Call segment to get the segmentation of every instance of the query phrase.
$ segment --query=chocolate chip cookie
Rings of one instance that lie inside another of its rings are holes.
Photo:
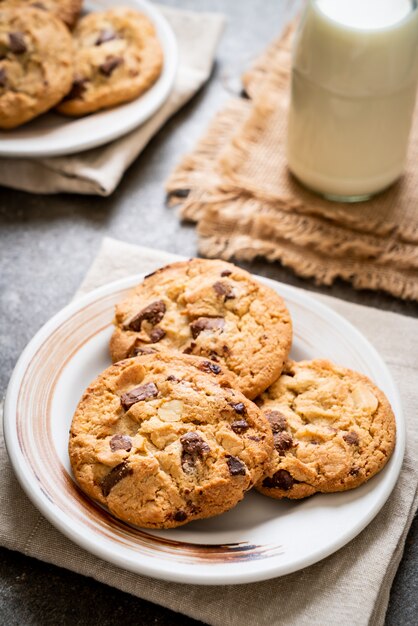
[[[4,0],[0,0],[0,9],[4,7],[20,7],[21,11],[26,10],[28,8],[35,8],[49,12],[64,22],[70,27],[74,25],[82,6],[82,0]]]
[[[70,431],[69,452],[75,479],[86,494],[107,507],[118,518],[141,527],[166,528],[178,526],[190,521],[217,515],[235,506],[251,486],[261,478],[273,449],[273,439],[269,425],[256,405],[233,387],[233,377],[213,362],[195,357],[167,353],[146,355],[122,361],[106,369],[86,390],[75,413]]]
[[[73,33],[75,48],[75,70],[72,88],[58,108],[61,113],[73,116],[79,116],[135,99],[153,85],[160,75],[163,65],[163,55],[154,27],[147,17],[134,10],[126,8],[116,8],[101,12],[96,12],[88,15],[79,21]]]
[[[275,446],[269,470],[257,487],[260,492],[270,497],[300,499],[318,492],[336,492],[355,488],[368,480],[383,468],[394,450],[396,434],[395,418],[387,397],[367,377],[324,360],[287,362],[281,377],[257,401],[270,423]]]
[[[63,22],[49,13],[33,8],[22,10],[18,7],[10,8],[0,6],[0,128],[7,129],[15,128],[49,109],[61,100],[71,87],[73,76],[73,46],[71,36]]]
[[[183,353],[203,356],[227,368],[239,377],[238,386],[248,398],[254,398],[274,381],[279,376],[290,349],[292,338],[292,326],[290,316],[283,300],[275,291],[257,281],[247,272],[229,263],[217,260],[192,259],[164,267],[148,277],[132,291],[128,298],[116,307],[115,328],[110,345],[113,362],[145,351],[158,351],[166,348],[178,350]]]

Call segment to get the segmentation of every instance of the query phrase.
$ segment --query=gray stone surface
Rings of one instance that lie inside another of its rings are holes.
[[[130,169],[115,193],[107,199],[76,195],[38,196],[0,188],[0,300],[1,312],[0,343],[0,393],[4,392],[13,367],[23,347],[44,322],[70,300],[95,256],[103,236],[108,235],[127,241],[192,256],[196,254],[196,237],[194,227],[180,223],[174,210],[165,207],[163,183],[181,155],[192,148],[214,113],[230,95],[228,91],[251,58],[262,50],[268,41],[278,33],[285,19],[297,9],[298,1],[277,0],[166,0],[166,4],[198,10],[222,11],[228,15],[228,25],[218,53],[218,61],[209,85],[179,114],[169,122]],[[15,625],[96,624],[102,626],[121,624],[191,625],[194,621],[74,574],[5,550],[0,550],[0,624]],[[418,525],[416,521],[408,537],[404,556],[393,586],[387,621],[388,626],[417,624],[418,604]],[[259,261],[249,266],[255,272],[311,290],[330,294],[347,300],[418,317],[418,305],[398,301],[381,293],[357,292],[341,281],[331,288],[317,288],[311,282],[296,278],[288,269]]]

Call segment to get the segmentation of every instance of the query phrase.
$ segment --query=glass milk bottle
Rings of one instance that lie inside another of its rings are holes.
[[[350,201],[364,200],[389,186],[401,176],[404,166],[415,101],[418,73],[418,13],[416,0],[309,0],[296,36],[292,68],[292,87],[288,131],[288,165],[295,177],[307,187],[333,200]]]

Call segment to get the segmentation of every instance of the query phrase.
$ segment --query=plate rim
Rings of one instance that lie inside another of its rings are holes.
[[[73,133],[74,140],[68,146],[68,139],[62,140],[57,147],[43,147],[42,143],[48,140],[48,129],[42,136],[35,139],[21,139],[17,145],[13,147],[13,138],[3,137],[0,141],[0,157],[17,158],[47,158],[74,155],[108,144],[115,140],[128,134],[143,124],[163,106],[172,92],[177,73],[179,61],[178,43],[172,27],[166,18],[156,5],[152,4],[147,0],[129,0],[136,5],[139,11],[143,11],[151,20],[158,30],[163,33],[162,47],[166,46],[169,53],[164,55],[164,63],[168,68],[161,94],[155,104],[143,112],[139,111],[136,118],[121,128],[111,130],[112,126],[106,131],[106,124],[103,124],[103,134],[88,140],[82,138],[82,133]],[[116,111],[121,107],[140,101],[141,95],[136,99],[123,103],[114,107],[93,113],[91,115],[79,118],[67,118],[70,125],[72,121],[93,117],[97,114]],[[25,146],[26,141],[41,143],[40,147],[35,147],[28,150]],[[159,83],[161,76],[151,88]],[[6,131],[9,136],[13,131]],[[0,133],[6,134],[1,128]]]
[[[391,389],[392,402],[396,419],[397,431],[396,447],[390,460],[392,467],[381,497],[351,528],[326,546],[313,551],[309,557],[301,557],[295,560],[291,566],[282,567],[276,564],[271,567],[266,559],[266,568],[260,571],[244,571],[231,575],[227,572],[219,572],[216,567],[211,568],[207,567],[205,574],[195,571],[196,567],[190,566],[190,573],[180,573],[167,561],[167,568],[161,572],[159,565],[165,557],[159,557],[156,561],[156,566],[143,562],[129,560],[107,547],[99,544],[92,545],[78,529],[71,528],[67,520],[61,518],[39,488],[34,490],[30,478],[24,471],[26,461],[19,447],[16,443],[17,439],[13,430],[15,424],[13,408],[13,402],[20,387],[16,387],[16,382],[22,377],[28,357],[37,351],[52,331],[61,323],[83,308],[100,298],[122,289],[132,287],[144,278],[145,272],[116,280],[95,289],[72,301],[53,316],[41,327],[24,348],[15,366],[7,388],[5,397],[3,418],[4,436],[7,452],[15,474],[26,495],[47,520],[69,539],[92,554],[125,570],[168,581],[198,585],[212,585],[243,584],[265,580],[289,574],[310,566],[333,554],[352,540],[371,522],[385,504],[397,482],[403,461],[406,439],[406,426],[398,388],[385,362],[371,342],[346,318],[323,303],[312,297],[310,293],[290,285],[254,274],[255,278],[275,289],[286,299],[286,292],[291,293],[294,300],[304,305],[308,304],[327,317],[332,316],[338,325],[348,327],[362,343],[367,345],[386,377]]]

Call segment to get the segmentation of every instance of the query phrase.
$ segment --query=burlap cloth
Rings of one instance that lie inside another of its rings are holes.
[[[359,288],[379,289],[401,298],[418,300],[418,109],[415,115],[408,160],[404,177],[390,189],[367,202],[349,204],[329,202],[306,190],[294,180],[287,169],[285,144],[290,81],[291,45],[294,30],[291,25],[280,39],[274,42],[243,77],[243,83],[249,99],[235,97],[219,112],[192,154],[185,157],[167,182],[167,190],[173,203],[180,202],[182,217],[199,223],[198,228],[200,251],[207,256],[250,260],[259,255],[272,261],[278,260],[301,276],[315,278],[317,283],[330,284],[339,276]]]
[[[378,349],[388,365],[399,388],[407,424],[407,449],[402,471],[393,493],[374,521],[353,541],[333,555],[315,565],[294,574],[264,582],[239,586],[202,587],[164,582],[133,574],[102,561],[78,547],[52,527],[31,504],[20,488],[9,463],[0,432],[0,545],[91,577],[120,589],[216,626],[334,626],[340,624],[355,626],[383,624],[393,578],[402,555],[406,536],[418,503],[418,424],[415,418],[418,404],[418,320],[314,294],[318,299],[343,315],[358,327]],[[149,272],[164,264],[180,258],[173,255],[106,239],[78,294],[84,293],[111,280],[139,272]]]
[[[181,10],[161,5],[157,6],[170,24],[176,37],[179,51],[179,63],[174,86],[167,100],[149,120],[128,134],[106,145],[77,154],[60,157],[32,159],[26,158],[0,158],[0,185],[37,193],[50,193],[66,192],[107,196],[115,190],[125,172],[167,120],[189,101],[209,78],[212,69],[217,46],[226,21],[222,14]]]

